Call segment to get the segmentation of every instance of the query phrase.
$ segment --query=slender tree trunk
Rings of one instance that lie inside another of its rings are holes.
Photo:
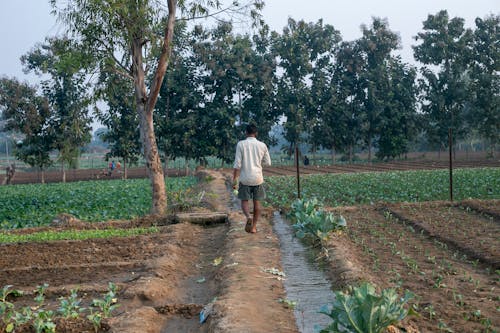
[[[164,173],[165,177],[168,177],[169,159],[167,155],[165,154],[164,170]]]
[[[152,189],[152,204],[151,213],[156,214],[161,214],[165,213],[167,206],[167,201],[163,171],[157,147],[153,124],[153,114],[152,109],[148,110],[146,107],[147,96],[145,82],[145,74],[143,69],[142,56],[142,44],[141,40],[134,40],[132,48],[133,49],[134,77],[136,104],[140,122],[140,133],[142,144],[143,154],[146,164],[147,173],[151,183]]]
[[[140,119],[140,129],[143,148],[143,152],[146,163],[146,167],[149,179],[150,179],[152,188],[152,207],[151,212],[155,214],[163,214],[166,212],[167,204],[167,200],[164,175],[162,165],[160,160],[153,127],[153,114],[144,110],[145,104],[139,104],[138,108]]]
[[[45,173],[43,168],[40,168],[41,174],[41,183],[44,184],[45,182]]]
[[[335,164],[336,162],[336,155],[335,148],[332,148],[331,151],[332,160],[332,164]]]
[[[368,161],[370,165],[372,162],[372,158],[371,154],[372,148],[372,137],[370,134],[368,137]]]
[[[61,162],[62,179],[62,182],[65,183],[66,181],[66,171],[64,167],[64,162]]]
[[[352,164],[353,158],[353,146],[351,143],[349,146],[349,164]]]
[[[152,185],[152,207],[151,212],[155,214],[165,214],[167,206],[167,199],[164,175],[162,165],[160,159],[154,131],[153,120],[153,112],[165,74],[171,54],[177,4],[177,0],[168,0],[168,19],[164,31],[164,36],[163,43],[156,70],[152,79],[148,95],[145,82],[145,74],[143,60],[143,46],[145,42],[144,38],[140,35],[135,37],[131,42],[132,66],[132,75],[134,79],[134,87],[137,110],[140,120],[140,133],[143,146],[143,153],[146,164],[147,173]]]

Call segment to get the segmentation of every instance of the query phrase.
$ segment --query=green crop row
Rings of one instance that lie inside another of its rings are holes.
[[[40,242],[64,240],[80,240],[104,238],[117,237],[124,237],[135,236],[145,234],[154,233],[159,231],[158,227],[151,227],[147,228],[141,228],[119,229],[114,228],[98,230],[94,229],[90,230],[75,230],[53,231],[46,231],[27,234],[12,234],[0,232],[0,243],[34,242]]]
[[[301,177],[301,195],[306,198],[314,197],[328,206],[340,206],[360,204],[368,204],[380,202],[417,202],[449,199],[449,172],[445,170],[408,171],[363,173],[316,175],[305,175]],[[478,168],[476,169],[460,169],[454,170],[453,177],[454,181],[453,188],[454,200],[460,200],[472,198],[477,199],[500,199],[500,168]],[[267,204],[277,207],[288,207],[297,197],[296,177],[273,176],[266,179]]]
[[[4,186],[0,186],[0,228],[7,229],[30,227],[48,225],[59,213],[69,213],[82,220],[91,222],[115,219],[129,219],[147,214],[151,207],[152,198],[149,180],[145,179],[131,179],[127,180],[91,181],[82,182]],[[180,178],[168,178],[166,182],[168,191],[172,196],[186,200],[185,196],[179,194],[185,192],[197,182],[193,176]]]

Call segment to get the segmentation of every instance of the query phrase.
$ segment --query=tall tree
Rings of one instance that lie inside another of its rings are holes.
[[[153,123],[153,112],[170,59],[173,37],[177,16],[177,8],[182,18],[192,18],[200,15],[205,17],[214,15],[213,11],[218,12],[230,10],[236,12],[249,11],[254,18],[258,18],[258,13],[264,3],[260,0],[253,0],[243,6],[239,0],[233,1],[229,8],[223,8],[220,0],[199,0],[167,0],[167,13],[162,1],[152,0],[74,0],[66,1],[51,0],[52,6],[69,26],[72,33],[80,40],[95,52],[96,57],[105,70],[117,71],[134,82],[136,110],[140,120],[140,132],[144,156],[152,188],[152,213],[165,213],[167,205],[164,176],[156,141]],[[153,69],[147,67],[149,57],[155,57]],[[131,59],[131,67],[126,67],[122,59]],[[58,3],[64,4],[64,8],[57,8]]]
[[[51,115],[48,100],[37,93],[36,88],[31,86],[26,83],[22,83],[15,79],[0,78],[0,109],[2,118],[6,120],[5,129],[18,132],[22,134],[23,138],[18,144],[15,154],[17,158],[33,167],[38,167],[42,174],[42,184],[44,181],[44,169],[51,165],[52,161],[49,154],[52,148],[53,137],[50,128],[49,120]]]
[[[48,38],[46,44],[40,45],[26,55],[22,56],[21,60],[25,67],[25,71],[34,71],[38,74],[48,74],[50,78],[42,81],[42,87],[43,93],[48,99],[51,111],[50,128],[53,132],[53,148],[58,150],[62,168],[63,183],[66,179],[65,164],[71,167],[76,167],[81,148],[91,140],[89,108],[90,98],[87,92],[88,88],[86,82],[86,72],[81,69],[83,63],[88,62],[86,55],[80,52],[78,46],[75,42],[65,38]]]
[[[464,107],[468,97],[467,80],[468,82],[467,68],[469,67],[472,37],[472,30],[464,28],[464,18],[449,18],[447,11],[443,10],[434,15],[430,15],[423,23],[423,32],[418,33],[415,39],[421,42],[419,45],[413,46],[415,59],[424,64],[421,70],[422,75],[421,84],[423,95],[422,111],[428,115],[428,121],[429,125],[427,129],[430,144],[438,145],[440,149],[448,144],[448,129],[452,127],[455,138],[462,138],[466,130],[464,119]]]
[[[417,96],[416,77],[416,70],[414,67],[404,64],[399,57],[395,57],[388,63],[389,77],[389,87],[384,108],[381,112],[380,117],[380,132],[378,142],[378,149],[376,156],[380,159],[391,159],[408,152],[410,141],[415,137],[417,132],[416,115],[416,100]]]
[[[362,25],[362,30],[363,36],[359,39],[359,44],[364,54],[366,64],[364,74],[365,86],[367,91],[364,116],[365,116],[362,129],[363,138],[368,148],[368,159],[371,163],[371,156],[374,138],[380,134],[380,129],[381,115],[386,105],[387,99],[386,97],[389,92],[389,76],[388,69],[391,58],[391,52],[400,47],[400,39],[398,35],[390,30],[387,21],[379,18],[374,18],[370,27]]]
[[[336,52],[336,59],[333,70],[334,72],[330,86],[332,87],[332,99],[328,102],[329,107],[323,117],[324,136],[328,145],[324,147],[347,153],[349,161],[352,164],[354,149],[361,137],[362,114],[366,97],[366,93],[363,82],[363,74],[366,64],[358,41],[341,43]]]
[[[284,138],[290,143],[289,154],[297,146],[305,129],[309,126],[305,120],[314,118],[314,109],[311,103],[311,85],[309,81],[311,77],[316,64],[325,65],[329,62],[324,59],[329,57],[334,46],[340,39],[340,34],[330,25],[323,25],[322,19],[315,23],[307,23],[303,21],[296,21],[290,18],[281,35],[273,32],[273,50],[279,60],[278,66],[282,69],[282,75],[278,78],[277,99],[277,104],[286,118]]]
[[[473,43],[472,70],[470,71],[471,81],[470,85],[472,100],[469,121],[479,132],[482,137],[490,142],[490,154],[493,156],[496,147],[500,141],[500,80],[499,76],[500,66],[500,16],[492,15],[483,19],[479,18],[475,20],[476,29],[474,30]]]
[[[201,66],[193,53],[193,46],[197,41],[195,33],[188,32],[186,24],[178,24],[176,30],[174,48],[172,52],[170,64],[160,91],[155,114],[155,128],[158,144],[165,160],[165,165],[167,169],[169,160],[174,160],[179,157],[183,157],[187,160],[198,157],[207,155],[206,147],[207,143],[207,134],[202,132],[202,126],[201,122],[202,116],[205,111],[203,107],[203,91],[202,76],[198,70]]]
[[[139,124],[137,113],[135,109],[133,87],[130,81],[126,80],[115,73],[108,73],[102,72],[100,80],[100,93],[102,97],[107,103],[107,109],[97,111],[97,118],[109,129],[101,134],[101,139],[109,144],[110,151],[106,154],[106,158],[109,159],[115,157],[123,159],[123,178],[127,179],[127,168],[129,164],[136,163],[140,155]]]

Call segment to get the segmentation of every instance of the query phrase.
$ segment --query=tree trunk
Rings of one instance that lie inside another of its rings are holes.
[[[349,164],[352,164],[353,158],[353,146],[351,143],[349,146]]]
[[[66,181],[66,171],[64,167],[64,162],[61,162],[62,179],[62,182],[65,183]]]
[[[369,135],[368,140],[368,161],[370,165],[372,162],[371,152],[372,148],[372,139],[371,135]]]
[[[146,167],[149,179],[150,179],[152,188],[152,206],[151,213],[156,214],[163,214],[166,212],[167,204],[167,200],[164,175],[162,165],[160,160],[153,127],[153,113],[145,110],[145,105],[142,103],[138,103],[137,110],[138,108],[140,119],[140,129],[143,148],[143,153],[146,163]]]
[[[127,179],[128,176],[127,171],[127,162],[125,158],[123,161],[123,168],[124,172],[123,177],[125,179]]]
[[[132,75],[134,79],[134,88],[137,110],[140,120],[140,133],[143,146],[143,153],[146,164],[147,173],[152,185],[152,207],[151,212],[155,214],[165,214],[167,206],[167,199],[165,182],[163,170],[160,159],[153,126],[153,112],[165,74],[171,54],[176,12],[177,0],[168,0],[168,19],[164,31],[164,37],[161,52],[155,72],[151,82],[149,94],[147,92],[145,81],[145,74],[143,60],[143,51],[144,39],[139,35],[131,41],[132,67]]]
[[[142,60],[142,44],[140,40],[134,40],[133,46],[134,78],[136,105],[140,123],[140,134],[143,150],[143,154],[146,164],[147,174],[152,186],[152,204],[151,213],[156,214],[164,214],[167,206],[167,201],[163,171],[157,147],[153,124],[153,114],[152,109],[148,110],[146,107],[147,96],[145,82],[144,83],[145,75]]]
[[[332,164],[335,164],[336,162],[336,157],[335,148],[332,148],[331,150],[332,160]]]
[[[45,176],[44,169],[42,168],[40,168],[41,174],[41,183],[44,184],[45,182]]]

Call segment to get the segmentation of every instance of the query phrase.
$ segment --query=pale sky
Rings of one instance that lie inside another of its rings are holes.
[[[404,61],[413,62],[411,47],[414,43],[413,37],[422,29],[422,22],[426,19],[428,14],[435,14],[442,9],[446,9],[451,17],[460,17],[464,18],[468,27],[474,27],[474,20],[477,16],[482,18],[490,14],[500,14],[500,0],[343,0],[267,0],[263,13],[265,21],[270,25],[271,29],[280,32],[286,24],[289,16],[297,20],[303,19],[307,22],[315,22],[322,18],[325,24],[330,24],[340,31],[344,40],[351,40],[361,37],[360,24],[370,25],[372,16],[387,18],[391,29],[400,34],[403,45],[401,52]],[[2,48],[0,55],[0,76],[14,76],[22,80],[32,80],[34,76],[27,76],[23,74],[19,58],[47,36],[52,36],[63,32],[64,28],[57,24],[55,18],[51,15],[48,0],[0,0],[0,44]]]

